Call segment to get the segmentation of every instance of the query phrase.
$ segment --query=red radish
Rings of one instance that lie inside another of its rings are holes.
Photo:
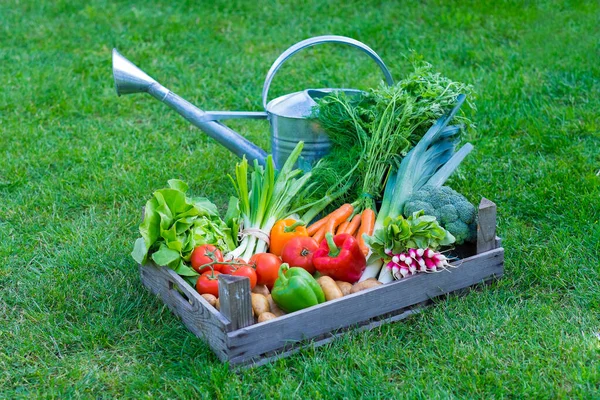
[[[418,272],[436,272],[453,266],[448,261],[447,257],[428,248],[426,249],[415,249],[411,248],[406,252],[398,254],[394,254],[390,252],[391,259],[385,266],[391,271],[391,275],[396,279],[400,279]]]

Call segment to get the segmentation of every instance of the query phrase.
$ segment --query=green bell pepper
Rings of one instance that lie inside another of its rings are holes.
[[[282,309],[287,312],[293,312],[316,305],[325,301],[325,296],[323,291],[318,283],[309,272],[302,268],[298,267],[292,267],[291,269],[287,263],[283,263],[280,267],[279,272],[279,276],[275,283],[271,292],[273,301]]]

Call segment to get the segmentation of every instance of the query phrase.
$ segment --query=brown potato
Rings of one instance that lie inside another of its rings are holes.
[[[322,276],[316,280],[321,287],[325,295],[326,301],[328,301],[343,297],[343,293],[332,278],[328,276]]]
[[[354,293],[374,287],[383,284],[374,278],[370,278],[366,280],[353,285],[351,290],[350,293]]]
[[[353,285],[348,282],[340,281],[335,281],[335,282],[340,289],[343,295],[345,296],[349,294]]]
[[[255,293],[251,293],[252,309],[254,313],[254,315],[260,316],[262,313],[266,312],[270,312],[270,308],[267,299],[264,295]]]
[[[271,294],[267,295],[267,300],[269,304],[270,312],[276,316],[277,317],[284,315],[285,313],[274,301],[272,298]]]
[[[211,294],[202,294],[201,296],[212,306],[216,308],[215,306],[217,301],[217,297]]]
[[[277,316],[270,312],[263,312],[258,318],[258,323],[270,320],[277,318]]]
[[[269,295],[271,293],[266,285],[256,285],[252,291],[252,293],[255,293],[264,295],[265,297]]]
[[[216,298],[215,306],[214,307],[218,310],[220,311],[220,302],[218,298]]]

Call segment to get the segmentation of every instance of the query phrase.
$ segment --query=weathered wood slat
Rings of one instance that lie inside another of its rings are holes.
[[[496,248],[496,204],[486,198],[482,198],[479,206],[478,213],[477,240],[477,254],[482,253]]]
[[[268,321],[227,333],[230,360],[231,364],[240,363],[259,355],[281,348],[285,351],[287,346],[292,346],[300,341],[308,339],[413,305],[453,291],[477,284],[503,274],[503,249],[500,248],[458,261],[457,268],[435,274],[420,274],[331,301]]]
[[[186,327],[197,336],[206,340],[219,359],[226,362],[229,358],[226,333],[230,322],[220,313],[216,310],[176,273],[167,268],[150,264],[139,267],[142,283],[153,293],[159,296],[172,312],[181,318]],[[178,290],[183,291],[184,296]]]
[[[219,287],[220,312],[231,322],[227,330],[230,331],[245,327],[254,324],[254,319],[252,313],[250,281],[249,278],[223,274],[218,275]]]
[[[239,359],[235,358],[231,360],[230,365],[237,367],[257,367],[298,352],[307,347],[317,347],[325,345],[346,334],[349,329],[344,329],[329,334],[324,338],[319,340],[311,341],[303,345],[297,346],[289,350],[283,352],[279,351],[252,358],[243,357]],[[374,320],[364,325],[357,327],[351,330],[356,333],[374,329],[384,324],[395,322],[406,318],[421,311],[423,307],[420,303],[416,305],[402,310],[398,314],[385,318]]]

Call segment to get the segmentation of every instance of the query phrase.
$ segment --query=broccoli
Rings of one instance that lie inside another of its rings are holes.
[[[425,186],[410,196],[407,200],[404,207],[403,214],[407,217],[416,211],[424,210],[425,214],[435,216],[439,224],[456,237],[456,244],[461,244],[467,241],[472,241],[476,240],[476,212],[475,208],[464,196],[447,186],[436,187],[430,186]]]

